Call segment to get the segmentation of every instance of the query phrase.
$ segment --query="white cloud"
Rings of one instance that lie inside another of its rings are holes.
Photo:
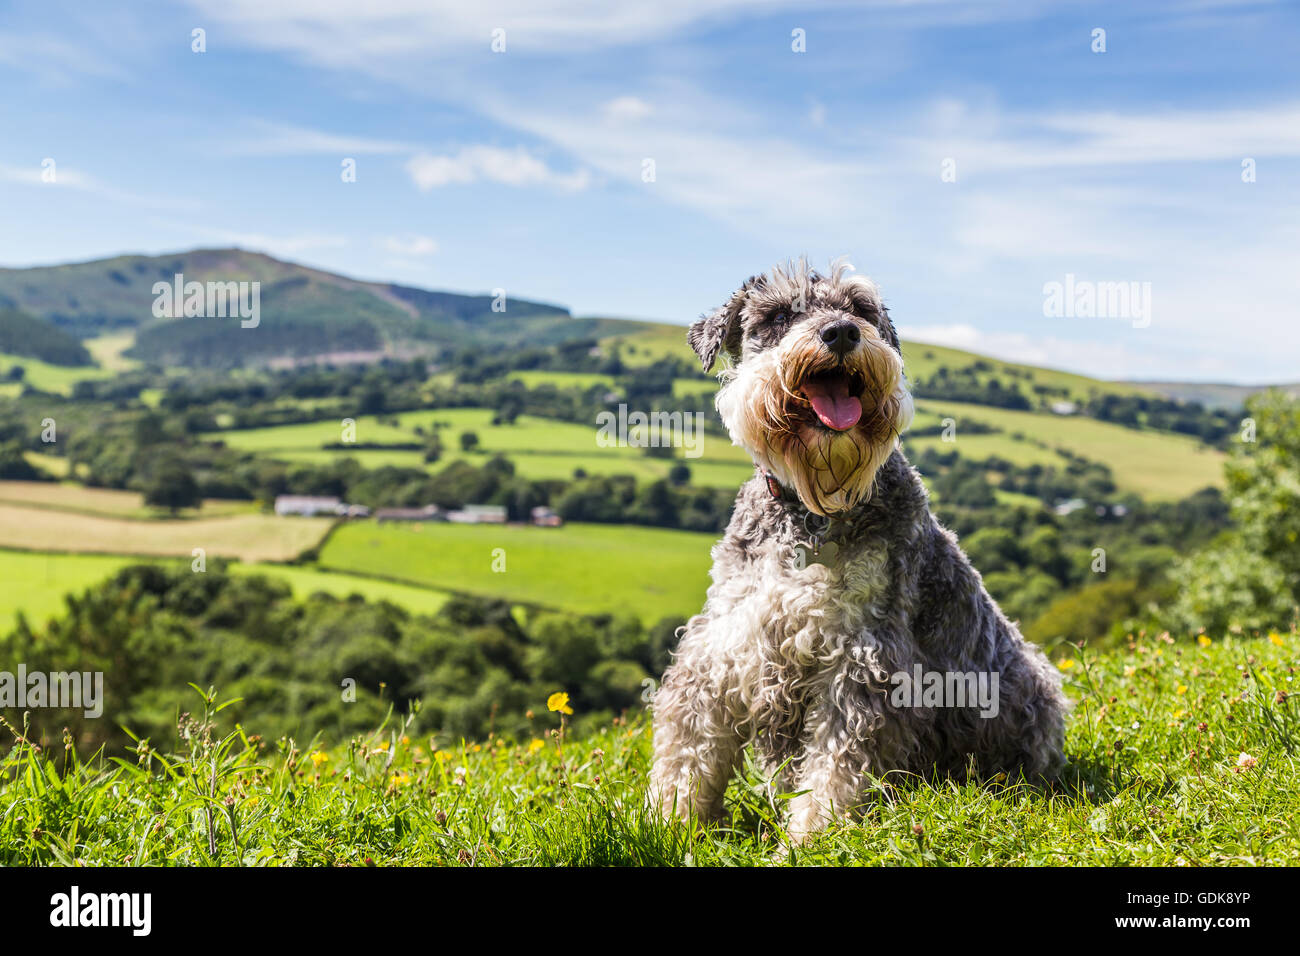
[[[378,244],[386,251],[400,257],[434,255],[439,249],[438,243],[430,237],[420,235],[394,236],[383,237]]]
[[[368,154],[389,154],[412,153],[418,149],[415,145],[399,141],[332,133],[306,128],[254,120],[255,135],[227,147],[229,152],[239,155],[274,155],[329,154],[344,156]]]
[[[473,4],[454,0],[300,0],[191,0],[192,5],[216,21],[237,27],[246,42],[262,48],[291,50],[316,63],[362,67],[382,73],[385,64],[402,55],[426,55],[431,51],[488,53],[493,29],[506,29],[507,55],[586,50],[651,41],[699,23],[736,15],[753,16],[790,6],[788,0],[631,0],[479,0]],[[883,0],[879,6],[906,6],[909,0]],[[854,0],[821,0],[824,6],[847,5]]]
[[[1002,171],[1124,165],[1141,166],[1206,162],[1238,162],[1245,157],[1300,157],[1300,103],[1283,103],[1247,110],[1137,110],[1126,112],[1060,111],[1005,113],[994,107],[975,109],[960,101],[942,100],[930,111],[925,136],[910,134],[895,142],[906,151],[936,164],[939,157],[953,157],[966,176]]]
[[[195,226],[190,228],[194,234],[204,237],[204,241],[225,243],[245,249],[265,252],[275,257],[288,258],[310,251],[345,248],[348,243],[345,237],[335,235],[312,233],[284,236],[269,235],[262,233]]]
[[[64,37],[45,34],[0,34],[0,66],[5,66],[35,75],[43,82],[56,86],[67,86],[74,76],[85,76],[100,80],[123,80],[128,74],[115,63],[103,57],[93,43],[75,43]]]
[[[621,96],[608,101],[603,105],[602,110],[606,118],[618,122],[635,122],[646,118],[653,112],[652,107],[643,100],[633,96]]]
[[[418,154],[406,163],[406,169],[412,180],[421,191],[456,184],[470,184],[482,181],[499,183],[517,187],[535,185],[550,186],[564,190],[581,190],[589,184],[589,175],[584,169],[565,174],[553,170],[543,161],[522,148],[506,149],[488,146],[472,146],[463,148],[453,155]]]
[[[35,165],[26,166],[0,165],[0,180],[51,191],[72,190],[116,202],[150,208],[168,209],[180,211],[192,211],[201,205],[197,200],[143,195],[114,187],[87,173],[58,163],[55,157],[52,182],[43,178],[44,167]]]

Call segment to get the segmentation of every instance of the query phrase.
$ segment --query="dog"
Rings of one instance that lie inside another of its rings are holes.
[[[725,536],[712,549],[711,583],[703,611],[689,620],[653,701],[654,756],[647,799],[666,817],[706,821],[719,815],[727,785],[751,742],[773,786],[792,794],[786,835],[794,844],[860,809],[874,781],[895,772],[923,777],[1008,774],[1047,780],[1062,767],[1065,702],[1059,672],[1001,612],[952,535],[929,510],[927,491],[898,446],[913,414],[898,337],[875,284],[839,261],[823,276],[800,260],[748,279],[727,302],[692,325],[687,338],[707,373],[725,355],[715,407],[734,442],[753,456],[757,475],[741,487]],[[934,691],[936,673],[941,691],[959,690],[974,678],[997,690],[990,707],[960,706]]]

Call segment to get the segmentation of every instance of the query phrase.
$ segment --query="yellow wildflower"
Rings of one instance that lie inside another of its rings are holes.
[[[1176,689],[1176,693],[1180,695],[1185,695],[1188,689],[1186,685],[1180,685]]]
[[[545,744],[543,740],[535,738],[529,744],[527,749],[530,754],[534,754],[544,748]]]
[[[572,715],[574,712],[570,705],[570,699],[567,693],[562,691],[554,693],[548,697],[547,706],[549,711]]]
[[[1278,632],[1274,631],[1269,633],[1268,638],[1275,645],[1280,646],[1284,646],[1284,641],[1281,635]]]
[[[1211,639],[1206,635],[1203,634],[1198,636],[1197,640],[1199,645],[1203,647],[1209,647],[1212,643]]]
[[[315,767],[319,768],[321,765],[329,760],[329,755],[323,752],[318,751],[311,753],[310,757]]]
[[[1059,661],[1057,665],[1060,670],[1065,671],[1071,669],[1075,665],[1075,661],[1072,659],[1064,659]]]

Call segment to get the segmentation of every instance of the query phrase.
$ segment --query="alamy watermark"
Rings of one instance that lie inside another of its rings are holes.
[[[50,899],[51,910],[49,919],[51,927],[62,928],[93,927],[98,928],[129,928],[136,937],[150,936],[152,895],[148,892],[97,893],[81,891],[79,885],[72,885],[68,893],[54,893]]]
[[[1108,281],[1098,282],[1076,279],[1073,273],[1067,273],[1063,282],[1049,281],[1043,285],[1043,315],[1050,318],[1110,318],[1131,320],[1134,328],[1145,328],[1151,325],[1151,283],[1134,281]]]
[[[612,411],[602,411],[596,415],[597,432],[596,442],[599,447],[661,447],[682,448],[685,458],[699,458],[703,454],[704,424],[705,417],[703,412],[690,413],[657,411],[648,413],[639,411],[629,412],[626,404],[619,404],[617,414]]]
[[[925,671],[918,662],[911,672],[899,671],[892,675],[891,682],[894,686],[890,694],[890,704],[900,708],[977,708],[982,718],[995,718],[999,711],[999,673],[995,671],[953,672]]]
[[[154,283],[152,290],[155,298],[151,312],[155,318],[215,318],[240,317],[242,328],[257,328],[260,323],[260,281],[210,281],[203,283],[196,281],[186,282],[182,273],[176,273],[172,283],[161,281]]]
[[[0,671],[0,709],[21,710],[39,708],[82,710],[86,718],[99,718],[103,712],[103,672],[28,672],[25,664],[20,664],[16,672]]]

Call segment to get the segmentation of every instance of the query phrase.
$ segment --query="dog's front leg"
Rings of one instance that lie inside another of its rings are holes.
[[[867,783],[876,732],[882,721],[870,698],[851,688],[851,681],[831,680],[830,698],[809,709],[805,722],[804,752],[795,782],[798,795],[791,800],[787,834],[792,845],[802,844],[812,834],[825,828],[832,820],[847,817],[860,806]]]
[[[648,795],[650,803],[667,818],[710,820],[720,814],[724,792],[734,771],[745,740],[742,730],[729,714],[724,697],[730,688],[731,678],[707,652],[707,623],[696,617],[688,627],[675,661],[667,670],[653,701],[654,727],[654,758]]]

